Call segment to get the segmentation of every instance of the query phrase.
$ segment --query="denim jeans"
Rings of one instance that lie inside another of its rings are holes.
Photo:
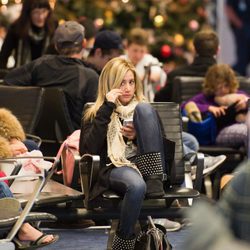
[[[199,144],[196,138],[191,134],[186,132],[182,132],[183,146],[184,152],[184,156],[191,153],[193,154],[198,152],[199,148]]]
[[[145,196],[146,190],[146,186],[145,182],[138,172],[134,169],[130,167],[124,166],[122,167],[116,167],[111,171],[110,178],[110,185],[111,189],[115,191],[122,196],[124,196],[121,207],[119,230],[120,235],[124,238],[129,238],[133,235],[134,227],[139,216],[140,210]]]
[[[137,138],[137,153],[138,155],[155,152],[160,152],[161,154],[163,171],[165,172],[164,148],[163,141],[163,137],[160,124],[159,122],[159,118],[156,112],[150,104],[144,103],[139,103],[135,108],[133,120]]]
[[[27,148],[29,152],[33,150],[39,150],[39,148],[37,144],[33,140],[27,139],[23,141],[23,142]]]
[[[124,197],[121,206],[120,222],[119,227],[119,231],[120,235],[124,238],[131,238],[134,232],[134,227],[139,216],[143,200],[145,196],[146,190],[146,186],[145,182],[138,172],[134,169],[130,167],[124,166],[122,167],[116,167],[112,169],[109,180],[111,189],[115,191]],[[137,141],[137,154],[142,154],[156,152],[161,152],[163,157],[164,150],[163,145],[162,134],[161,129],[156,111],[152,108],[150,104],[145,103],[141,103],[136,106],[133,119],[134,126],[136,131]]]
[[[13,197],[13,195],[8,186],[6,183],[1,181],[0,184],[0,198],[11,197]]]

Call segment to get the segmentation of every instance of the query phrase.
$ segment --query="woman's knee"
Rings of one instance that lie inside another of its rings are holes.
[[[135,182],[129,185],[128,187],[128,191],[135,200],[144,199],[146,191],[146,185],[145,181],[141,178],[139,179]]]
[[[142,117],[147,117],[147,118],[151,115],[155,113],[155,111],[152,106],[148,103],[140,103],[136,106],[135,110],[135,114],[141,118]]]

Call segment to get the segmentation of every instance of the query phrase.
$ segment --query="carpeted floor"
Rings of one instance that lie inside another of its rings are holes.
[[[105,250],[108,237],[108,233],[107,229],[56,229],[58,230],[52,229],[43,229],[47,233],[57,233],[60,237],[59,241],[49,246],[41,248],[47,250],[53,250],[57,249],[64,250]],[[177,232],[169,232],[168,237],[170,242],[173,246],[173,250],[183,250],[182,244],[190,228],[185,228]]]

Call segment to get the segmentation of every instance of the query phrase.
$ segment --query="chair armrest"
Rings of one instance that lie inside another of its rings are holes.
[[[204,165],[204,154],[202,153],[197,153],[197,160],[196,177],[194,183],[194,188],[200,192],[201,191],[203,175]]]
[[[81,183],[82,190],[85,196],[85,206],[87,207],[89,197],[89,193],[95,183],[96,183],[99,171],[100,165],[100,157],[101,156],[97,155],[84,154],[81,158],[79,166],[80,175]]]
[[[6,238],[10,240],[11,241],[19,230],[28,214],[30,212],[35,201],[43,186],[44,182],[45,179],[43,174],[39,174],[33,175],[35,174],[31,175],[24,175],[22,176],[16,175],[5,177],[0,178],[0,181],[15,179],[20,178],[33,177],[37,177],[38,179],[34,188],[33,192],[31,193],[29,201],[28,201],[23,210],[20,216],[13,227],[12,228],[9,232]]]
[[[26,138],[33,140],[37,145],[39,148],[41,146],[42,140],[40,137],[32,134],[27,134],[26,132]]]
[[[46,182],[48,181],[57,170],[60,164],[60,160],[55,157],[45,156],[18,156],[14,157],[9,157],[4,159],[0,159],[0,164],[3,163],[13,164],[14,166],[14,168],[11,173],[10,176],[17,174],[18,174],[22,166],[22,163],[18,162],[18,160],[27,159],[42,159],[47,160],[53,162],[52,165],[52,166],[49,170],[43,169],[44,175],[46,178]],[[12,184],[14,180],[15,179],[10,179],[9,183]],[[20,175],[23,176],[25,175]]]
[[[191,172],[192,167],[189,161],[185,161],[185,173],[189,174],[188,175],[188,178],[184,180],[187,181],[188,181],[188,187],[193,188],[198,191],[201,192],[202,183],[203,179],[204,161],[204,154],[202,153],[198,153],[197,156],[197,165],[195,174],[195,178],[194,183],[192,183]]]

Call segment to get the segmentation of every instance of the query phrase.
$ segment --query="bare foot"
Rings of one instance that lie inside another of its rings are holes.
[[[24,223],[20,229],[18,233],[18,239],[22,241],[36,241],[43,233],[30,225],[29,223]],[[42,243],[47,243],[53,240],[54,238],[54,236],[52,235],[45,235],[47,236],[43,239]]]

